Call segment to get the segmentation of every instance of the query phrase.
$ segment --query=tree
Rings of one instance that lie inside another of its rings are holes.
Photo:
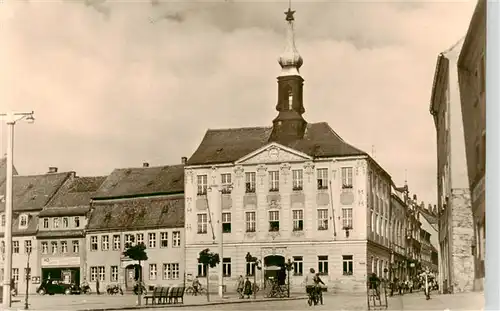
[[[128,245],[126,249],[122,254],[132,260],[138,261],[138,265],[135,265],[135,270],[138,274],[138,276],[136,272],[136,278],[139,282],[136,284],[137,288],[136,292],[138,296],[138,305],[141,305],[141,295],[143,291],[143,274],[141,262],[149,259],[146,252],[146,247],[143,242],[132,246]]]
[[[209,290],[209,268],[213,268],[217,266],[220,262],[220,259],[219,254],[211,252],[208,248],[203,250],[199,253],[198,263],[202,264],[206,273],[207,283],[207,301],[210,301]]]

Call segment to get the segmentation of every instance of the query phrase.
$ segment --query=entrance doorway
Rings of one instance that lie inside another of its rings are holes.
[[[270,255],[265,257],[264,258],[264,277],[265,281],[264,283],[264,287],[265,289],[268,285],[268,284],[271,279],[276,280],[278,279],[279,274],[284,268],[285,264],[285,260],[284,256],[278,255]]]

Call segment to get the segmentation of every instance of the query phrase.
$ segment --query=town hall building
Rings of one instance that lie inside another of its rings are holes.
[[[304,120],[303,79],[299,71],[303,61],[295,46],[293,25],[294,11],[286,11],[287,31],[287,47],[278,60],[282,70],[278,78],[278,101],[276,107],[278,114],[270,127],[219,129],[209,129],[194,154],[189,158],[185,167],[185,235],[186,273],[198,276],[202,284],[206,284],[207,271],[197,261],[200,251],[207,248],[221,256],[222,274],[229,291],[240,275],[252,276],[257,272],[257,282],[262,285],[265,279],[286,262],[293,262],[290,283],[296,289],[301,288],[306,273],[313,268],[322,275],[322,280],[335,291],[364,291],[368,274],[374,272],[381,277],[388,277],[392,231],[390,223],[391,177],[368,154],[346,142],[325,122],[309,123]],[[262,261],[262,270],[258,270],[244,259],[248,253]],[[217,267],[210,271],[210,288],[217,288]]]

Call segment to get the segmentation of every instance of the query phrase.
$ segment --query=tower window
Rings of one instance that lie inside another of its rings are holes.
[[[293,109],[293,95],[291,89],[288,94],[288,109],[291,110]]]

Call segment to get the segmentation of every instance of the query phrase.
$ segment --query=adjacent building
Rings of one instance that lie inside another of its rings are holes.
[[[294,12],[290,10],[285,14],[288,27],[287,48],[278,61],[283,70],[278,78],[277,116],[270,127],[257,127],[208,130],[198,148],[189,159],[185,168],[186,273],[198,276],[202,282],[211,282],[211,288],[217,288],[218,276],[222,276],[224,284],[234,284],[239,275],[253,276],[257,272],[258,283],[275,274],[276,269],[289,260],[293,263],[291,282],[293,288],[303,290],[303,278],[310,268],[314,268],[333,291],[365,291],[367,275],[373,272],[386,277],[389,266],[391,238],[390,217],[391,177],[369,155],[346,142],[326,123],[309,123],[304,120],[303,79],[299,72],[303,61],[295,46],[293,28]],[[221,255],[221,273],[215,267],[210,280],[206,280],[207,272],[197,261],[200,251],[207,248]],[[260,272],[244,260],[247,252],[261,260],[263,268]]]
[[[407,249],[406,237],[407,219],[407,212],[406,195],[408,188],[407,186],[399,188],[392,186],[391,189],[391,212],[392,242],[391,248],[392,252],[391,265],[392,270],[390,279],[392,280],[396,278],[399,280],[408,280],[409,276],[408,271],[408,265],[406,253]]]
[[[70,182],[74,177],[74,172],[70,172],[58,173],[56,169],[51,168],[49,173],[40,175],[13,176],[13,195],[12,250],[13,254],[12,267],[12,276],[18,291],[24,291],[26,287],[27,272],[30,272],[31,279],[29,283],[29,292],[35,292],[41,278],[39,264],[39,250],[37,246],[36,236],[38,221],[38,214],[51,200],[56,194],[60,188]],[[0,201],[0,216],[1,220],[0,227],[0,246],[1,250],[0,265],[2,268],[5,257],[5,244],[3,239],[6,221],[5,214],[5,200]],[[0,188],[0,193],[5,194],[5,182]],[[0,278],[3,278],[3,267],[0,273]],[[29,270],[27,270],[29,262]]]
[[[433,117],[436,130],[437,154],[437,200],[439,225],[440,273],[440,288],[445,292],[455,291],[459,292],[472,290],[473,284],[473,260],[471,249],[474,233],[473,226],[466,153],[464,138],[464,126],[462,120],[463,110],[461,106],[461,93],[457,65],[459,55],[463,45],[463,39],[438,56],[434,79],[430,107],[430,112]]]
[[[486,66],[485,61],[486,39],[486,0],[479,0],[473,15],[458,61],[458,73],[464,136],[468,173],[468,186],[470,187],[472,212],[473,232],[469,232],[474,238],[471,242],[472,253],[474,257],[473,267],[474,271],[474,290],[483,290],[483,286],[485,274],[485,197],[486,138]],[[466,267],[469,271],[469,261]]]
[[[85,277],[93,289],[99,278],[101,291],[109,284],[120,284],[124,290],[132,290],[135,283],[135,262],[123,256],[124,251],[130,244],[145,243],[148,260],[141,263],[143,268],[143,280],[149,288],[156,285],[174,285],[184,282],[184,165],[151,167],[145,162],[141,168],[115,169],[106,179],[92,198],[91,209],[87,227],[85,243],[86,257]]]
[[[42,270],[36,273],[43,279],[60,279],[67,283],[73,283],[80,284],[85,272],[86,247],[85,242],[85,230],[87,223],[87,217],[90,210],[90,203],[91,199],[106,177],[76,177],[64,185],[38,215],[38,230],[36,235],[38,254],[38,265]]]

